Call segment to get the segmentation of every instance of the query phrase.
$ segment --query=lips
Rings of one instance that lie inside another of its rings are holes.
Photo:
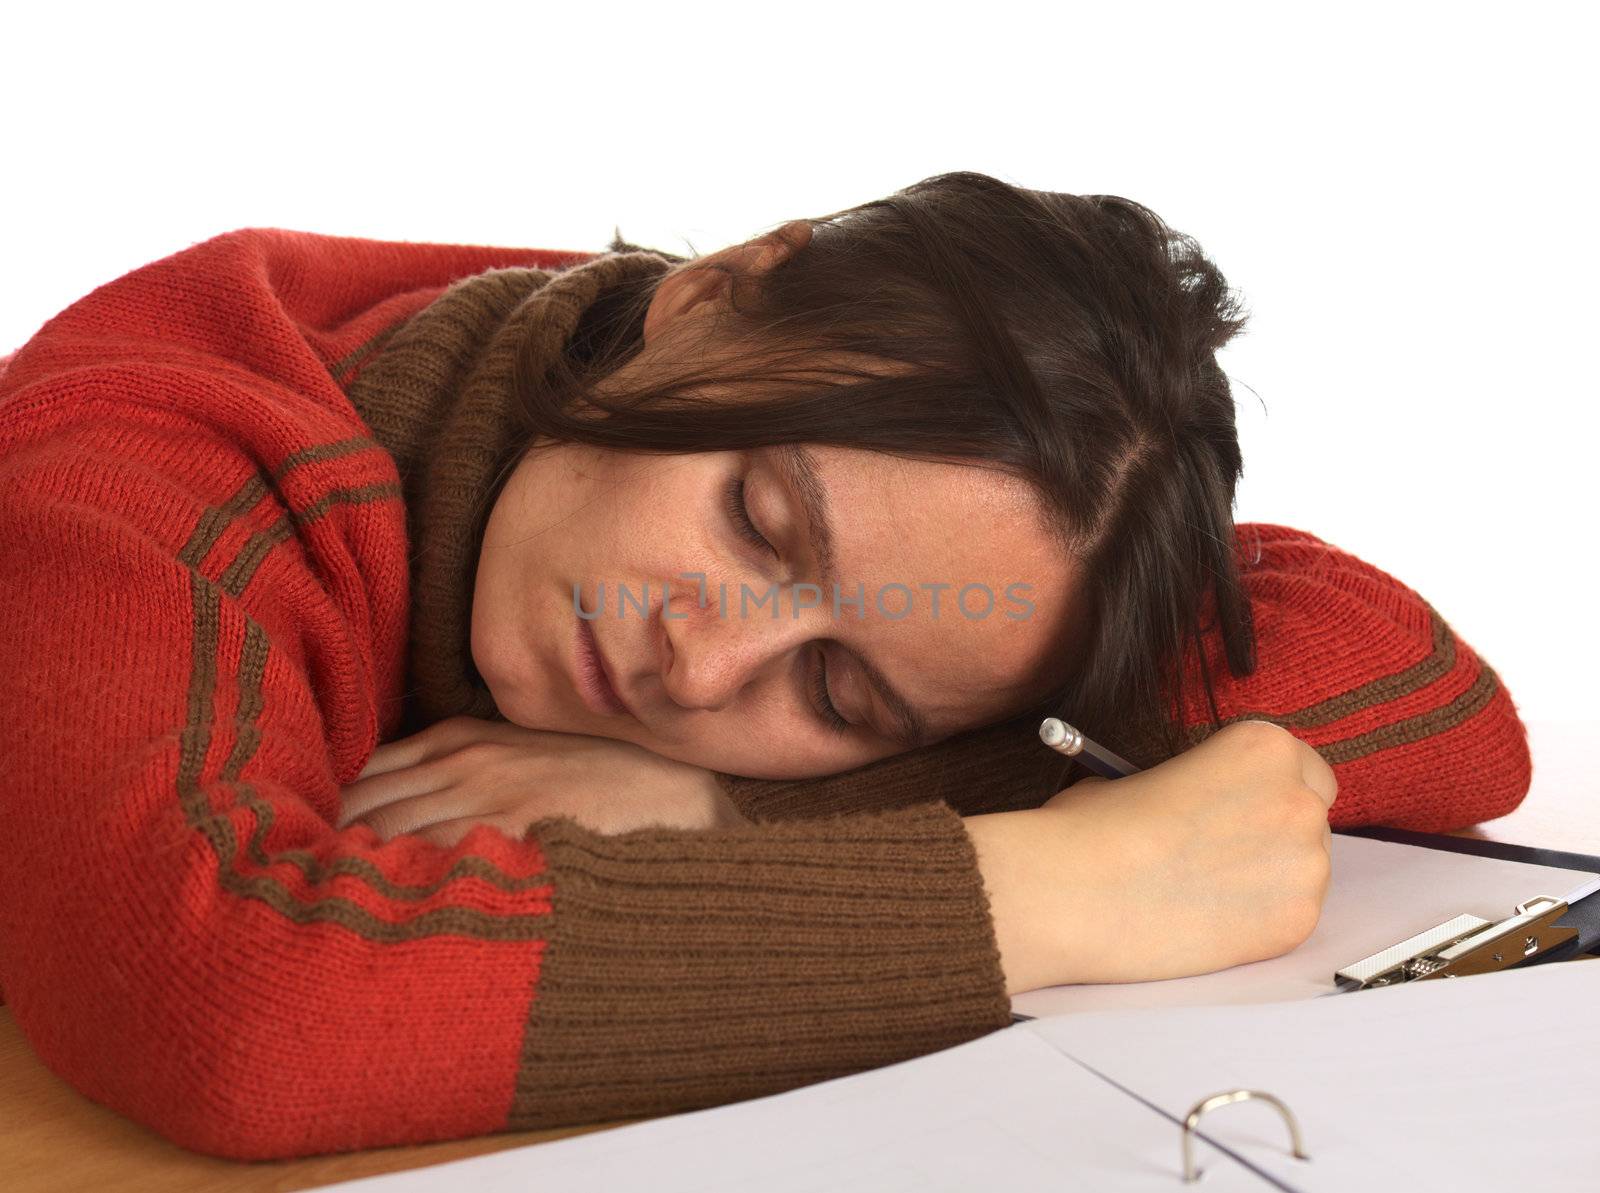
[[[631,715],[631,711],[623,701],[612,681],[602,652],[589,621],[580,617],[577,621],[577,640],[575,652],[576,687],[585,704],[594,712],[612,715]]]

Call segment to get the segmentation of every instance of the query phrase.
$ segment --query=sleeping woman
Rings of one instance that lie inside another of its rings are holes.
[[[1434,831],[1504,814],[1527,790],[1525,732],[1498,677],[1415,591],[1303,530],[1231,520],[1241,463],[1230,385],[1215,356],[1243,324],[1236,296],[1196,244],[1129,199],[1025,190],[976,173],[951,173],[691,259],[615,241],[605,253],[382,241],[253,227],[205,240],[101,287],[47,322],[0,375],[0,850],[0,987],[43,1061],[86,1095],[196,1150],[263,1159],[670,1113],[774,1092],[949,1047],[1009,1023],[1009,995],[1048,984],[1166,979],[1283,954],[1315,928],[1329,879],[1329,827],[1378,822]],[[1043,749],[1034,730],[1059,714],[1147,769],[1109,784]]]

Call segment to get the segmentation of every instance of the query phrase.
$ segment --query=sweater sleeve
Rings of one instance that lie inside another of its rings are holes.
[[[1227,670],[1219,634],[1202,635],[1220,723],[1257,718],[1280,724],[1318,750],[1339,778],[1339,794],[1329,813],[1334,828],[1376,823],[1433,833],[1502,816],[1516,808],[1531,786],[1532,765],[1525,727],[1500,676],[1423,596],[1394,576],[1306,531],[1264,522],[1239,526],[1242,575],[1250,593],[1256,627],[1257,667],[1248,675],[1236,677]],[[1215,731],[1196,656],[1192,653],[1182,720],[1193,742]]]
[[[67,430],[0,458],[0,754],[6,769],[0,832],[0,978],[18,1024],[46,1063],[83,1094],[194,1150],[239,1159],[266,1159],[669,1113],[762,1095],[949,1047],[1009,1023],[1009,1003],[976,858],[959,816],[941,802],[809,822],[598,836],[566,818],[540,821],[524,841],[481,826],[450,849],[410,836],[383,842],[366,827],[335,828],[341,782],[326,743],[341,710],[315,664],[320,639],[361,630],[334,620],[305,554],[274,552],[277,570],[242,589],[234,562],[249,543],[211,550],[217,518],[174,461],[203,474],[220,448],[176,418],[95,432],[138,436],[107,461]]]

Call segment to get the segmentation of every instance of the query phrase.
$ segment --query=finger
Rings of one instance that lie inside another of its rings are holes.
[[[403,748],[411,739],[400,739],[377,747],[357,777],[357,780],[369,778],[388,773],[407,765],[405,761],[406,753]]]
[[[398,738],[377,747],[358,778],[363,778],[389,773],[403,768],[414,767],[454,747],[455,740],[461,733],[460,728],[451,724],[455,717],[435,723],[408,737]]]
[[[472,742],[485,741],[517,745],[527,744],[530,739],[563,736],[545,731],[529,729],[511,722],[493,721],[461,714],[442,719],[411,736],[395,740],[377,747],[358,779],[392,772],[404,768],[417,766],[452,752]]]
[[[482,825],[500,828],[506,831],[494,817],[459,817],[454,819],[442,821],[416,830],[414,834],[443,847],[454,847],[474,829]]]
[[[464,815],[460,794],[453,790],[442,790],[390,803],[374,809],[362,817],[360,822],[374,829],[382,839],[389,840],[400,835],[411,834],[456,820],[471,818]]]
[[[1308,746],[1301,751],[1303,780],[1306,785],[1310,787],[1323,799],[1325,806],[1331,808],[1337,796],[1338,780],[1331,766],[1314,747]]]
[[[1104,776],[1086,775],[1065,786],[1045,803],[1060,806],[1070,801],[1089,798],[1096,794],[1098,788],[1109,782]]]
[[[394,802],[426,795],[438,790],[445,783],[442,774],[434,768],[424,765],[401,769],[359,780],[341,790],[339,828],[366,817],[375,810]]]

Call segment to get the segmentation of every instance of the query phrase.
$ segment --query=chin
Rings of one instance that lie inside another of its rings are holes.
[[[510,722],[528,729],[565,730],[569,726],[559,723],[559,710],[551,708],[547,692],[541,690],[549,681],[537,673],[538,661],[524,648],[519,649],[511,633],[497,633],[493,625],[478,616],[475,608],[470,631],[470,651],[472,664],[501,714]]]
[[[528,730],[577,734],[623,740],[629,740],[595,723],[595,718],[584,707],[572,708],[550,702],[548,690],[541,686],[540,677],[519,675],[510,680],[491,674],[480,667],[479,671],[500,713],[510,722]]]
[[[474,649],[473,664],[500,713],[509,722],[528,729],[559,729],[563,727],[552,723],[550,708],[535,696],[530,697],[531,690],[526,677],[510,674],[497,665],[496,657],[491,653],[480,654]]]
[[[585,732],[573,723],[570,715],[564,715],[562,710],[553,708],[535,692],[531,692],[526,683],[497,683],[493,677],[485,674],[484,679],[497,708],[511,722],[525,729],[560,732]]]

